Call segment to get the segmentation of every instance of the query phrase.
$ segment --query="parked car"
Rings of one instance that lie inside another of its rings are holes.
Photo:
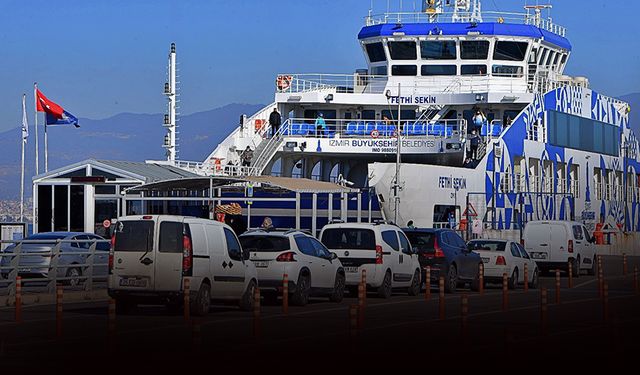
[[[34,234],[25,238],[21,248],[18,275],[24,278],[48,278],[52,269],[52,258],[57,244],[60,252],[56,268],[56,278],[63,278],[65,284],[76,286],[83,282],[89,271],[88,263],[92,244],[96,243],[93,259],[93,277],[107,277],[107,270],[108,254],[110,247],[109,241],[92,233],[76,232],[48,232]],[[5,267],[10,267],[12,256],[7,255],[14,253],[17,244],[12,244],[6,247],[0,261],[2,277],[7,279],[11,270]]]
[[[361,281],[362,270],[366,270],[367,286],[375,289],[381,298],[390,298],[393,289],[400,288],[405,290],[411,295],[419,294],[421,286],[421,275],[419,261],[406,236],[396,225],[361,223],[337,223],[324,226],[320,235],[322,243],[331,251],[335,252],[345,268],[347,286],[354,292]]]
[[[595,274],[596,267],[595,240],[582,223],[567,221],[532,221],[527,223],[524,229],[523,236],[525,249],[536,262],[541,272],[557,269],[568,270],[569,262],[572,266],[574,276],[579,277],[580,271],[586,270],[589,275]]]
[[[412,245],[416,249],[421,268],[424,276],[426,267],[430,266],[431,286],[438,286],[440,275],[444,277],[445,293],[454,293],[458,286],[469,283],[471,289],[475,291],[479,289],[479,266],[482,261],[479,255],[470,251],[458,233],[450,229],[413,229],[403,229]]]
[[[180,216],[157,215],[119,217],[112,240],[112,249],[109,260],[110,270],[108,291],[110,296],[116,299],[116,307],[123,312],[139,303],[156,303],[165,304],[172,309],[180,308],[184,300],[184,288],[185,280],[190,280],[190,290],[191,312],[195,315],[205,315],[209,310],[211,299],[237,300],[242,310],[250,310],[253,306],[253,296],[257,283],[256,272],[252,262],[248,261],[248,253],[244,252],[233,230],[226,224],[210,220]]]
[[[469,250],[480,255],[484,264],[484,278],[485,282],[502,282],[503,274],[507,274],[508,278],[508,289],[516,289],[517,285],[526,282],[532,288],[538,288],[539,272],[536,262],[531,258],[522,245],[513,241],[503,240],[477,239],[468,242],[467,246]],[[524,279],[524,275],[525,263],[527,266],[527,280]]]
[[[327,296],[332,302],[341,302],[343,298],[345,285],[345,271],[340,261],[335,253],[331,253],[323,244],[309,234],[295,230],[281,232],[257,230],[245,233],[240,236],[240,241],[244,249],[250,253],[250,259],[256,268],[262,294],[271,301],[275,300],[282,291],[283,281],[283,274],[287,274],[289,279],[288,286],[292,304],[302,306],[307,304],[310,296]]]

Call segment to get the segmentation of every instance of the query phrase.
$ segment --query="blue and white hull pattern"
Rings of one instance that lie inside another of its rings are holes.
[[[487,147],[487,152],[474,169],[432,165],[402,164],[400,179],[402,185],[397,219],[400,224],[413,220],[417,226],[431,227],[438,224],[434,218],[434,206],[458,206],[456,221],[465,216],[465,203],[468,195],[472,219],[483,219],[485,228],[518,231],[524,222],[535,220],[575,220],[584,222],[593,229],[598,221],[624,232],[633,233],[632,244],[638,245],[640,226],[639,178],[640,169],[638,140],[629,126],[629,105],[583,87],[564,86],[535,97],[506,130]],[[382,208],[388,217],[393,217],[395,206],[392,187],[396,165],[391,163],[374,163],[369,166],[370,183],[383,198]]]

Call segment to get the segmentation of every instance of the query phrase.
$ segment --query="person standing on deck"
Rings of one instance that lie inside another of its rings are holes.
[[[319,113],[318,116],[315,121],[316,132],[316,136],[322,137],[326,136],[326,123],[322,113]]]
[[[477,159],[477,153],[479,145],[481,139],[476,130],[474,129],[469,137],[470,147],[471,158],[475,160]]]
[[[271,136],[274,136],[278,131],[282,121],[280,113],[277,110],[277,108],[274,108],[272,113],[270,115],[268,120],[270,125],[271,131]]]

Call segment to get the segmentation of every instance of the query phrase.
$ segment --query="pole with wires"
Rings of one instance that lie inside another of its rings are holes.
[[[398,103],[397,122],[396,137],[397,135],[396,160],[396,168],[394,190],[394,223],[398,225],[400,196],[399,197],[400,189],[400,178],[401,156],[401,115],[400,117],[401,109],[401,85],[399,82],[398,87],[398,92],[397,99]]]

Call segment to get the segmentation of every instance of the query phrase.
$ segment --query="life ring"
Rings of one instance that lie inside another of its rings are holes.
[[[221,171],[222,169],[221,163],[220,159],[215,159],[214,163],[215,167],[216,172],[217,171]]]
[[[372,138],[378,138],[379,136],[380,135],[378,130],[373,130],[370,135],[371,135]]]
[[[276,83],[277,89],[280,91],[286,91],[290,86],[292,82],[293,78],[294,77],[290,75],[284,76],[286,75],[279,75],[277,78]]]

